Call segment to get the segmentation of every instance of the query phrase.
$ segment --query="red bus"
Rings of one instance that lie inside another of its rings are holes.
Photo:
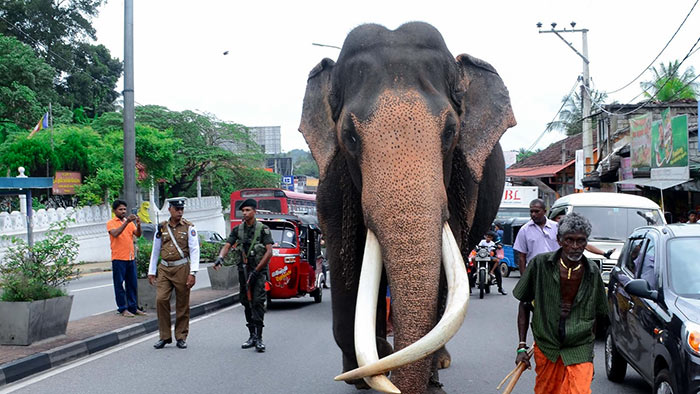
[[[241,223],[242,217],[239,208],[243,201],[249,198],[256,200],[258,210],[263,210],[276,213],[289,214],[300,214],[316,216],[316,196],[313,194],[307,194],[299,193],[278,189],[259,188],[257,189],[244,189],[236,191],[231,194],[230,201],[231,212],[230,217],[230,224],[232,228]]]

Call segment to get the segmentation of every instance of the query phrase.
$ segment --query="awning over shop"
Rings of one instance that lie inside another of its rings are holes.
[[[666,180],[662,180],[647,178],[635,178],[633,179],[628,179],[615,182],[617,184],[630,184],[634,185],[641,186],[653,187],[658,189],[663,190],[685,183],[692,179]]]
[[[576,161],[572,161],[568,162],[568,163],[556,165],[551,165],[535,167],[528,167],[509,169],[506,170],[506,177],[533,178],[554,177],[557,173],[571,165]]]

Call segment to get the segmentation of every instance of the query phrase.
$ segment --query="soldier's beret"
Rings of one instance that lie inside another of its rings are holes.
[[[241,210],[246,207],[250,207],[254,209],[258,208],[257,207],[257,204],[255,200],[253,199],[247,199],[240,205],[239,210]]]

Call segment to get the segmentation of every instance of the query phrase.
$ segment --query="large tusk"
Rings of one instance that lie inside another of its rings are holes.
[[[376,315],[379,286],[382,268],[382,259],[380,245],[374,233],[368,229],[357,295],[354,331],[354,338],[357,361],[359,366],[371,364],[379,360],[376,344]],[[388,393],[401,393],[383,373],[375,376],[364,377],[365,382],[375,390]]]
[[[401,350],[370,364],[365,365],[337,376],[334,380],[353,380],[382,374],[423,358],[432,353],[447,343],[456,333],[461,326],[466,315],[469,298],[469,284],[465,266],[458,246],[447,223],[445,222],[442,233],[442,258],[445,270],[448,288],[448,293],[446,309],[442,318],[434,328],[421,339]],[[373,343],[374,353],[376,355],[376,343]],[[356,336],[357,334],[357,317],[356,313]],[[373,297],[376,301],[376,290]],[[369,320],[374,321],[374,316]]]

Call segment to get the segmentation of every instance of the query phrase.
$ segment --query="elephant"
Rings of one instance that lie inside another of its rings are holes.
[[[516,124],[506,87],[495,69],[488,63],[466,54],[452,57],[438,29],[424,22],[409,22],[392,31],[378,24],[362,24],[348,33],[336,62],[326,58],[313,68],[308,77],[299,127],[319,167],[320,179],[317,194],[317,213],[326,243],[330,267],[334,340],[342,352],[343,374],[336,378],[363,388],[371,387],[379,391],[409,393],[443,392],[437,376],[437,367],[449,365],[450,359],[443,346],[462,325],[468,301],[468,286],[463,259],[488,229],[497,212],[505,183],[505,163],[499,140],[505,131]],[[395,349],[386,340],[386,308],[385,295],[387,284],[391,291]]]

